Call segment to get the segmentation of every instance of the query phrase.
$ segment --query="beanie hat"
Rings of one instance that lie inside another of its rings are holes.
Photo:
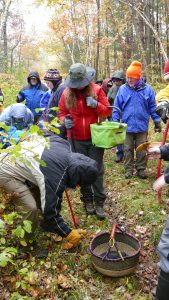
[[[46,73],[44,77],[44,80],[51,81],[57,81],[62,80],[62,76],[61,76],[59,71],[56,69],[49,69]]]
[[[141,63],[138,61],[133,61],[129,67],[128,68],[126,72],[126,76],[129,78],[131,78],[140,79],[141,77],[142,67],[142,63]]]
[[[164,66],[164,68],[163,72],[164,78],[165,80],[169,79],[169,60],[167,60]]]

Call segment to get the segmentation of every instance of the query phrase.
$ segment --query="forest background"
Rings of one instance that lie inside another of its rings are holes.
[[[43,74],[48,68],[57,67],[65,77],[72,63],[79,62],[92,66],[96,69],[96,78],[100,77],[103,78],[110,77],[114,71],[120,68],[125,70],[132,60],[139,60],[143,63],[144,75],[148,81],[155,84],[160,80],[164,62],[169,54],[169,2],[166,0],[143,0],[139,1],[131,0],[127,1],[119,0],[65,0],[31,1],[31,8],[37,12],[37,17],[32,16],[40,22],[28,32],[25,27],[30,25],[25,21],[29,10],[23,12],[23,7],[18,0],[0,0],[0,72],[14,74],[17,79],[23,79],[30,70],[35,69]],[[42,13],[41,8],[48,10],[50,16],[47,24],[40,16]],[[31,13],[29,17],[31,21]]]
[[[17,241],[22,242],[23,227],[16,231],[18,218],[11,208],[6,211],[6,202],[8,203],[8,195],[0,194],[0,216],[5,222],[7,230],[3,232],[2,221],[0,225],[0,246],[1,250],[0,271],[1,278],[0,285],[0,298],[4,300],[32,300],[36,299],[51,300],[95,300],[153,300],[152,293],[156,285],[159,272],[156,264],[159,259],[156,253],[156,249],[162,230],[165,225],[168,209],[165,203],[160,207],[152,188],[152,184],[156,177],[156,162],[149,162],[147,170],[148,180],[143,181],[135,177],[130,181],[125,181],[123,165],[114,165],[115,151],[108,150],[105,154],[105,180],[108,196],[105,208],[107,216],[106,221],[98,221],[95,216],[86,217],[79,198],[79,190],[70,193],[71,200],[81,227],[87,230],[87,235],[83,241],[80,252],[72,255],[64,251],[56,237],[51,235],[45,236],[39,235],[38,239],[48,247],[50,252],[47,260],[40,261],[34,258],[22,259],[15,259]],[[27,30],[27,18],[31,20],[36,16],[31,14],[27,17],[28,11],[23,13],[24,0],[22,6],[19,0],[0,0],[0,83],[5,95],[5,106],[15,102],[16,94],[25,82],[29,72],[36,69],[42,77],[48,68],[58,68],[64,77],[68,72],[70,65],[75,62],[80,62],[92,66],[96,69],[96,78],[103,78],[110,77],[114,71],[120,68],[125,70],[132,60],[140,60],[143,64],[144,76],[157,92],[164,83],[161,82],[163,66],[169,54],[169,0],[148,0],[140,1],[104,0],[31,1],[33,10],[38,14],[33,26]],[[127,230],[133,233],[140,239],[142,246],[139,265],[135,274],[119,279],[113,279],[104,277],[93,269],[87,249],[94,234],[109,229],[114,221],[126,226]],[[64,207],[63,214],[71,225],[73,226],[68,206],[64,198]],[[149,139],[161,142],[161,133],[154,134],[151,126]],[[42,8],[49,12],[49,19],[48,24],[41,16]],[[163,200],[168,199],[168,192],[167,187],[162,194]]]

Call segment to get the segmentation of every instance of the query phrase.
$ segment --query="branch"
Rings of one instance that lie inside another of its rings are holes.
[[[160,46],[161,50],[164,60],[165,61],[167,61],[168,60],[166,52],[156,30],[148,19],[146,15],[140,11],[137,7],[128,2],[121,0],[118,1],[124,4],[129,6],[130,8],[135,10],[136,12],[145,22],[153,32],[155,37],[158,42]]]

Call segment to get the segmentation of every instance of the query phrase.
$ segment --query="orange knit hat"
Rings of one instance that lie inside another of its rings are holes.
[[[133,61],[129,67],[128,68],[126,72],[126,77],[131,78],[140,79],[141,77],[142,67],[142,63],[141,63],[138,61]]]

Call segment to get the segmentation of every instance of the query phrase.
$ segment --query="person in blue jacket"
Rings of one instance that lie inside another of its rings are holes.
[[[36,124],[38,120],[41,115],[41,111],[37,112],[35,110],[36,108],[40,108],[40,102],[44,94],[48,89],[46,85],[42,83],[41,82],[38,72],[32,72],[28,75],[27,79],[28,85],[22,88],[19,92],[17,96],[17,100],[15,100],[19,103],[24,101],[25,100],[26,100],[25,105],[30,109],[34,116],[34,121]]]
[[[161,132],[161,126],[160,117],[156,114],[156,110],[155,95],[153,90],[150,85],[145,82],[141,75],[142,71],[142,64],[138,61],[133,61],[126,71],[127,82],[119,88],[119,90],[115,99],[114,106],[120,109],[122,113],[122,122],[127,124],[127,130],[126,137],[124,145],[124,156],[125,178],[127,179],[133,177],[134,165],[134,150],[141,144],[147,141],[148,130],[150,115],[153,120],[155,125],[155,132]],[[145,151],[136,152],[136,158],[135,165],[137,172],[137,176],[142,179],[146,179],[147,177],[146,173],[145,173],[147,161]],[[114,108],[112,116],[113,121],[119,122],[120,116],[118,109]]]
[[[14,104],[9,106],[4,110],[0,116],[0,138],[1,148],[4,149],[11,145],[11,141],[15,142],[16,144],[20,141],[20,137],[23,132],[28,129],[32,125],[34,121],[34,117],[31,111],[27,108],[25,104],[20,103],[16,103]],[[8,131],[3,125],[9,126]]]

